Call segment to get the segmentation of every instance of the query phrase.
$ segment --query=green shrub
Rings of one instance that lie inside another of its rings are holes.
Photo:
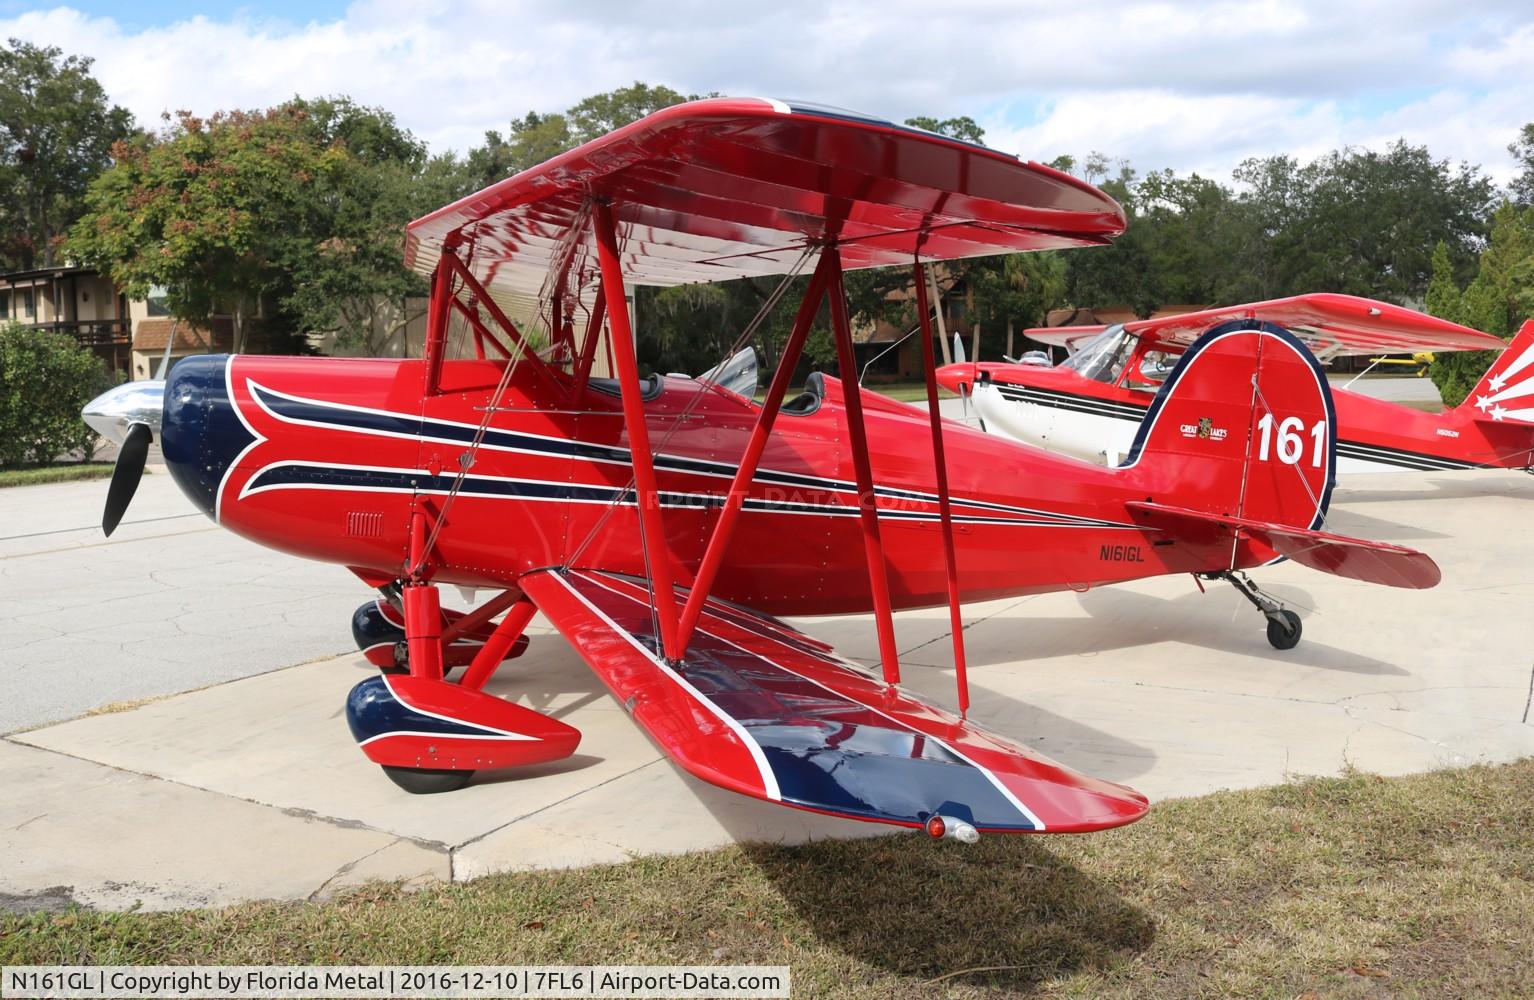
[[[67,335],[9,323],[0,329],[0,468],[47,464],[70,451],[92,451],[97,436],[80,417],[82,406],[114,382],[102,361]]]
[[[1438,352],[1429,368],[1429,376],[1438,388],[1446,408],[1452,409],[1460,405],[1499,355],[1493,351],[1472,352]]]

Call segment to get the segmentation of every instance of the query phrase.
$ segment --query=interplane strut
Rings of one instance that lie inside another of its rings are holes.
[[[920,318],[923,364],[933,448],[941,527],[944,545],[951,632],[961,715],[967,714],[969,699],[963,629],[960,607],[956,554],[951,515],[951,501],[943,442],[937,391],[935,361],[932,345],[931,315],[925,266],[919,260],[914,266],[913,276]]]

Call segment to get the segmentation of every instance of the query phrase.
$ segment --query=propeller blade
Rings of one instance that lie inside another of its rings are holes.
[[[119,524],[137,490],[147,459],[148,448],[153,436],[151,429],[147,424],[135,423],[128,428],[119,452],[109,486],[102,524],[103,532],[109,537]]]

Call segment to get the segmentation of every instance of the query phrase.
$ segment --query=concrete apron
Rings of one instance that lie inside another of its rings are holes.
[[[698,782],[668,763],[568,647],[540,621],[529,653],[505,667],[489,689],[581,728],[584,742],[572,760],[488,777],[457,793],[415,798],[397,789],[353,745],[342,714],[346,691],[371,671],[359,656],[337,657],[10,736],[1,742],[0,906],[54,906],[70,900],[102,907],[219,905],[247,898],[315,899],[367,879],[448,880],[514,870],[584,865],[749,841],[790,842],[878,834],[888,829],[755,802]],[[1270,649],[1261,617],[1223,583],[1202,596],[1189,578],[1167,578],[1076,594],[1058,594],[966,607],[973,719],[1082,771],[1133,785],[1159,800],[1354,768],[1393,774],[1534,755],[1529,699],[1534,658],[1526,608],[1534,594],[1534,534],[1522,529],[1534,507],[1534,481],[1513,472],[1345,479],[1328,525],[1334,531],[1421,547],[1441,564],[1445,581],[1435,590],[1416,592],[1363,585],[1286,564],[1257,572],[1258,582],[1305,616],[1305,639],[1291,652]],[[907,687],[941,704],[956,704],[944,610],[897,617]],[[877,651],[868,618],[856,616],[799,623],[848,655],[873,660]]]

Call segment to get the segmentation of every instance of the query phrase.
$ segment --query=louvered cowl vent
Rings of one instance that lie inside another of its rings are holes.
[[[349,511],[346,516],[346,533],[348,537],[365,538],[378,538],[382,536],[382,527],[383,515],[379,512],[365,512]]]

